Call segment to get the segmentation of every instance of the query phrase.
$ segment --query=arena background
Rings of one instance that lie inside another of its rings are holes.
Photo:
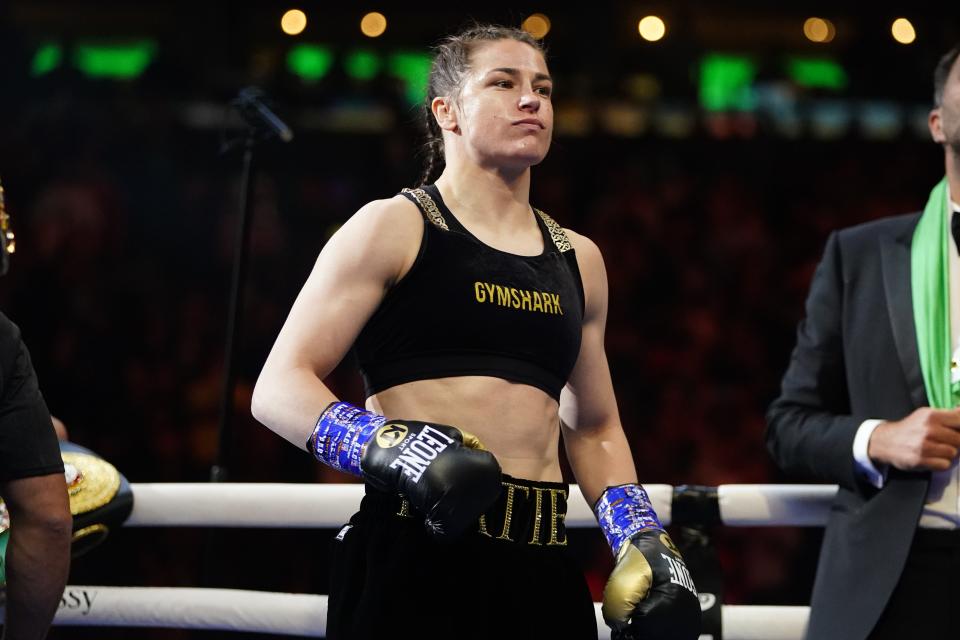
[[[607,348],[623,419],[643,482],[705,484],[797,481],[777,474],[764,448],[764,413],[785,368],[810,278],[829,230],[882,216],[918,210],[943,172],[941,150],[926,133],[933,67],[939,55],[960,41],[959,13],[926,9],[923,3],[717,2],[532,4],[527,2],[403,3],[188,3],[9,0],[0,6],[0,170],[18,243],[11,272],[0,284],[0,308],[23,328],[50,410],[66,423],[72,439],[111,460],[131,482],[205,482],[215,458],[228,291],[238,205],[240,158],[218,153],[224,135],[236,134],[237,118],[226,107],[241,87],[261,86],[296,134],[293,142],[259,147],[250,260],[238,353],[234,419],[225,461],[232,482],[342,482],[351,480],[320,466],[253,420],[248,411],[252,384],[295,295],[329,234],[364,203],[414,185],[420,173],[417,107],[430,43],[474,19],[519,25],[532,13],[545,13],[557,118],[555,140],[547,160],[534,170],[532,201],[565,225],[593,238],[605,254],[611,292]],[[126,529],[72,565],[71,584],[205,586],[326,593],[325,549],[334,531],[265,530],[208,532],[188,529]],[[818,529],[716,529],[728,604],[807,604],[819,538]],[[598,598],[612,561],[598,530],[574,530],[570,537]],[[239,638],[253,635],[188,631],[54,628],[50,638]],[[347,360],[330,379],[340,396],[359,403],[363,392],[353,364]],[[647,14],[663,18],[667,35],[655,43],[641,39],[637,24]],[[307,28],[296,37],[281,32],[281,15],[294,6],[306,12]],[[387,16],[387,32],[374,39],[360,33],[360,19],[370,10]],[[891,24],[896,17],[909,17],[917,39],[909,45],[893,41]],[[812,16],[828,19],[827,42],[812,42],[803,25]]]

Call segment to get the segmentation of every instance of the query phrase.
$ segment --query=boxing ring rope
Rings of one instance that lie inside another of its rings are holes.
[[[221,630],[323,638],[326,630],[327,596],[225,589],[124,587],[69,586],[64,594],[64,602],[57,614],[55,624],[61,626],[106,626]],[[727,640],[798,640],[806,621],[806,607],[746,606],[724,605],[722,610],[723,620],[723,637]],[[600,615],[599,604],[595,604],[600,640],[609,640],[610,634]]]
[[[328,596],[224,589],[68,586],[53,624],[68,626],[110,626],[212,629],[324,638]],[[359,484],[133,483],[134,507],[125,527],[187,527],[338,528],[357,510],[364,488]],[[696,488],[713,492],[706,501],[719,507],[719,522],[728,526],[823,526],[836,485],[722,485]],[[722,635],[725,640],[802,640],[809,607],[722,605]],[[645,486],[664,524],[672,522],[676,495],[683,494],[686,488],[652,484]],[[572,484],[566,522],[569,527],[596,527],[595,518],[577,486]],[[609,639],[609,630],[603,622],[596,604],[600,640]]]
[[[124,526],[143,527],[230,527],[339,528],[356,511],[363,494],[363,484],[206,483],[135,483],[131,485],[134,495],[134,508]],[[728,526],[821,526],[825,524],[830,502],[837,489],[836,485],[775,485],[743,484],[716,486],[721,523]],[[595,527],[597,522],[578,485],[571,485],[566,522],[567,527]],[[644,485],[664,525],[671,523],[674,486],[659,484]]]

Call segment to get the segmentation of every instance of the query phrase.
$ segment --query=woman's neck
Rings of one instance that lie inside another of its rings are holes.
[[[452,166],[448,165],[438,179],[436,183],[448,205],[455,209],[458,216],[477,219],[481,223],[498,227],[529,224],[529,211],[530,169],[526,168],[521,173],[511,174],[474,165],[462,166]]]

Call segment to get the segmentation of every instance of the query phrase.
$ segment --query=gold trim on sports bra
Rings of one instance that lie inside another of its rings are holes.
[[[431,196],[422,189],[414,189],[404,188],[401,192],[413,195],[432,224],[445,231],[449,231],[449,227]],[[561,253],[571,250],[572,246],[563,228],[551,217],[541,210],[534,208],[534,210],[544,222],[555,246]]]
[[[539,215],[545,224],[556,247],[562,253],[571,250],[572,246],[564,230],[557,222],[544,212],[535,208],[536,213]]]
[[[422,189],[414,189],[404,188],[402,192],[411,194],[416,198],[422,209],[427,215],[431,223],[443,230],[449,231],[449,227],[432,198]]]

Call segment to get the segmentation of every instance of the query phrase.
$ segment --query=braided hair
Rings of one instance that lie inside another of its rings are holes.
[[[434,47],[434,56],[428,80],[427,94],[421,109],[421,123],[425,133],[424,154],[424,168],[418,186],[429,184],[436,180],[445,165],[442,131],[432,112],[431,103],[436,96],[458,96],[465,77],[470,67],[470,56],[477,44],[502,40],[515,40],[529,45],[545,56],[545,50],[542,44],[528,32],[517,28],[495,25],[475,24],[458,33],[448,36]]]

